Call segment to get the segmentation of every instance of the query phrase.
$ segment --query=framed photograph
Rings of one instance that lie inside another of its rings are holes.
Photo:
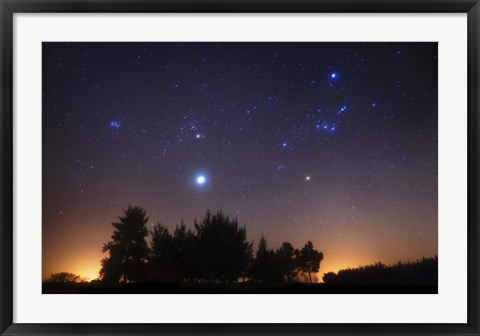
[[[375,2],[350,1],[270,2],[222,1],[175,2],[159,1],[38,1],[1,1],[2,166],[1,335],[40,334],[186,334],[316,334],[478,335],[478,157],[479,1]]]

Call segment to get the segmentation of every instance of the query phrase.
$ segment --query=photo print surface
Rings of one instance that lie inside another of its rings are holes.
[[[437,293],[438,273],[437,219],[438,201],[438,80],[437,43],[213,42],[85,43],[46,43],[42,44],[42,156],[43,160],[42,267],[43,294],[88,293]]]

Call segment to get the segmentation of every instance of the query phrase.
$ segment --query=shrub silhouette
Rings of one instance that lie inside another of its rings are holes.
[[[124,216],[119,218],[119,223],[112,223],[115,229],[110,242],[104,244],[102,251],[111,254],[102,260],[102,267],[100,271],[100,275],[103,281],[113,283],[123,282],[142,281],[146,278],[146,265],[149,249],[145,239],[148,235],[148,231],[146,227],[148,220],[145,210],[139,207],[133,207],[129,205],[127,209],[123,210]]]
[[[52,273],[48,279],[44,282],[55,283],[79,283],[86,282],[86,280],[79,275],[73,273],[67,272],[60,272],[58,273]]]

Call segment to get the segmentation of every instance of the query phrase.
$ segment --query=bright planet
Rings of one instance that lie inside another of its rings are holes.
[[[199,175],[198,177],[197,175],[196,182],[198,185],[202,185],[205,184],[206,180],[205,176],[203,175]]]

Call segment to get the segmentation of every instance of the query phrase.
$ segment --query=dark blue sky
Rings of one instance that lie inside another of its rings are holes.
[[[172,228],[183,219],[189,228],[209,210],[221,210],[246,226],[249,239],[256,243],[263,232],[272,248],[286,240],[299,248],[309,239],[325,256],[320,272],[377,261],[392,262],[437,254],[437,43],[43,43],[43,273],[70,271],[91,276],[98,271],[102,244],[109,240],[112,230],[111,224],[128,204],[145,207],[153,225],[157,220]]]

